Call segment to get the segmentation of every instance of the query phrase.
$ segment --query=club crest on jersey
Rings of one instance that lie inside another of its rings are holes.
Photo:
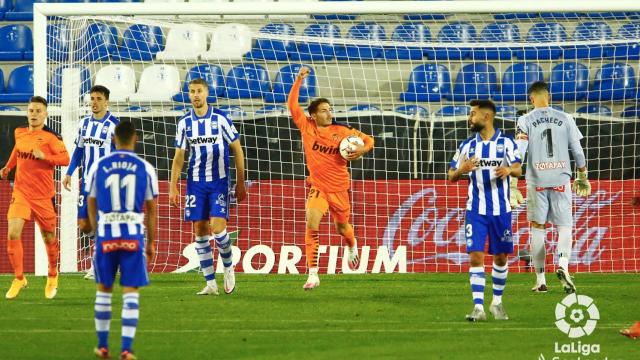
[[[497,144],[496,147],[497,152],[503,152],[504,150],[504,144]]]
[[[211,123],[211,128],[213,129],[217,129],[218,127],[218,126],[217,122],[213,121]]]
[[[107,133],[109,129],[106,127],[104,127],[102,131],[103,134],[106,134]]]
[[[340,139],[339,135],[334,133],[332,136],[332,140],[335,142],[341,141],[340,140]]]

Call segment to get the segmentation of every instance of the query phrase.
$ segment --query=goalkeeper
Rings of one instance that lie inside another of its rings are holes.
[[[547,221],[557,227],[558,233],[557,255],[558,259],[557,275],[567,293],[573,293],[577,290],[568,271],[572,247],[572,227],[573,223],[572,206],[572,196],[570,184],[571,170],[569,150],[571,150],[578,171],[572,189],[580,196],[590,196],[591,186],[587,178],[586,160],[580,141],[583,137],[572,117],[568,114],[550,107],[550,96],[546,82],[535,82],[529,87],[528,96],[535,109],[518,118],[516,140],[523,155],[528,151],[526,176],[528,205],[527,213],[530,224],[530,241],[532,261],[536,272],[536,284],[532,292],[547,292],[544,268],[546,255],[545,246],[546,233],[545,228]],[[511,189],[518,183],[516,178]]]

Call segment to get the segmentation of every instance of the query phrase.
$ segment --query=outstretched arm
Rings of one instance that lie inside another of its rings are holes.
[[[297,77],[290,91],[287,102],[288,108],[293,118],[294,122],[299,129],[301,129],[305,126],[308,121],[303,109],[299,105],[299,101],[298,103],[300,89],[303,81],[308,75],[310,71],[307,67],[302,67],[299,72]]]

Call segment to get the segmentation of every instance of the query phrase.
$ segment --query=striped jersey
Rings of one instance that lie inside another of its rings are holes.
[[[510,203],[509,182],[510,178],[503,180],[495,174],[497,168],[503,166],[509,166],[514,163],[520,163],[521,159],[515,141],[510,137],[502,133],[499,128],[489,141],[483,141],[479,134],[464,141],[460,146],[450,163],[450,167],[456,171],[464,159],[476,157],[480,160],[477,168],[469,173],[468,199],[466,209],[475,212],[480,215],[500,215],[511,211]]]
[[[156,172],[152,165],[131,151],[117,150],[97,161],[90,170],[86,181],[85,190],[90,198],[95,198],[97,207],[97,242],[113,240],[140,240],[139,247],[143,247],[144,231],[144,202],[156,198],[159,192]]]
[[[112,140],[117,125],[120,121],[114,115],[107,111],[105,115],[102,119],[94,119],[91,114],[84,117],[80,122],[78,133],[75,143],[76,147],[82,149],[82,161],[83,171],[82,178],[86,180],[89,170],[95,161],[109,154],[115,149],[115,145]],[[70,175],[75,171],[75,168],[69,168],[67,174]]]
[[[178,121],[175,143],[176,148],[189,151],[188,181],[212,181],[221,180],[228,181],[229,169],[229,145],[239,138],[239,134],[229,117],[223,112],[210,106],[207,112],[203,117],[197,117],[193,108]]]

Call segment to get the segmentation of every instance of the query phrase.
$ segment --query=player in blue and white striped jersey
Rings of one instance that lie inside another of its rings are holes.
[[[91,113],[83,117],[79,124],[78,135],[75,141],[75,148],[70,163],[63,181],[64,188],[69,191],[71,183],[71,178],[77,167],[82,166],[83,171],[80,177],[77,218],[79,230],[93,239],[88,219],[86,199],[87,195],[84,189],[84,182],[92,165],[99,159],[111,153],[116,148],[113,139],[114,132],[119,120],[108,111],[109,95],[109,89],[101,85],[95,85],[90,89]],[[93,279],[94,274],[92,266],[87,273],[84,279]]]
[[[448,175],[449,181],[456,182],[464,175],[469,175],[468,197],[464,227],[470,266],[469,271],[474,307],[473,312],[465,317],[470,321],[483,321],[487,319],[484,310],[484,290],[485,286],[484,261],[484,251],[487,238],[489,238],[489,252],[493,257],[492,279],[493,283],[493,298],[490,310],[497,320],[508,320],[507,315],[502,304],[502,296],[508,274],[507,255],[513,253],[512,228],[512,216],[510,202],[510,177],[517,177],[521,175],[521,161],[515,141],[493,125],[496,109],[495,105],[489,100],[472,100],[469,118],[470,129],[477,134],[462,143],[451,161]]]
[[[148,285],[147,261],[153,261],[157,218],[158,178],[152,165],[134,153],[137,138],[133,124],[127,120],[119,123],[115,130],[115,139],[117,150],[95,162],[88,174],[86,181],[88,212],[92,230],[96,231],[96,249],[93,261],[95,266],[97,288],[95,304],[95,325],[98,338],[98,345],[94,352],[99,358],[109,358],[108,342],[113,286],[117,272],[120,271],[120,284],[123,288],[122,329],[122,346],[120,359],[135,359],[132,350],[132,344],[135,334],[139,316],[139,287]]]
[[[184,163],[185,152],[189,150],[189,165],[187,179],[185,206],[185,220],[193,222],[196,246],[201,268],[207,284],[197,295],[218,294],[213,257],[210,241],[215,241],[224,265],[224,289],[227,294],[233,292],[235,285],[235,276],[232,261],[232,245],[226,230],[227,225],[230,181],[229,154],[233,152],[236,171],[236,198],[239,203],[247,196],[244,181],[244,156],[237,130],[226,114],[207,103],[208,85],[204,79],[195,79],[189,82],[189,97],[193,108],[178,121],[175,144],[176,148],[171,170],[170,201],[173,206],[179,206],[179,196],[178,183]]]

